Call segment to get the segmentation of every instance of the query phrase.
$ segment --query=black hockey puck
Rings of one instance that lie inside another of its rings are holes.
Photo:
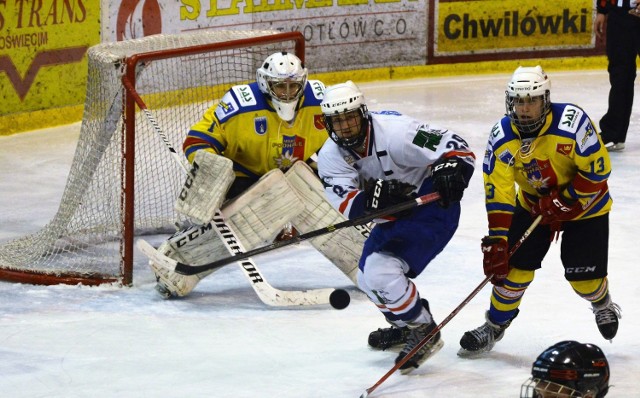
[[[347,291],[340,289],[336,289],[331,293],[329,298],[331,306],[336,309],[340,310],[345,308],[349,305],[350,301],[350,297]]]

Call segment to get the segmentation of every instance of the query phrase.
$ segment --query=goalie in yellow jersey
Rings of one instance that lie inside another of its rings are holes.
[[[604,338],[610,340],[616,335],[621,314],[619,306],[611,301],[607,277],[608,267],[609,213],[612,202],[607,183],[611,170],[608,152],[588,115],[578,106],[568,103],[554,103],[550,101],[551,82],[541,66],[517,68],[506,87],[506,115],[492,128],[483,162],[483,173],[489,232],[482,240],[483,262],[485,275],[492,276],[493,289],[485,324],[465,333],[461,339],[459,355],[464,357],[488,351],[503,337],[505,330],[516,316],[524,293],[534,278],[535,270],[539,269],[552,241],[561,234],[561,259],[566,279],[577,294],[591,303],[597,327]],[[542,221],[516,251],[509,257],[510,248],[516,243],[538,215],[542,215]]]
[[[194,225],[176,233],[158,248],[162,254],[188,264],[199,265],[230,256],[216,224],[210,221],[220,212],[228,226],[235,234],[231,239],[239,241],[246,251],[270,243],[284,229],[295,227],[302,233],[342,221],[341,217],[325,199],[322,184],[314,173],[316,153],[328,138],[320,107],[325,85],[317,80],[308,80],[308,71],[296,55],[284,51],[269,55],[257,70],[255,82],[234,86],[191,127],[183,144],[184,153],[193,166],[176,203],[176,210],[190,218]],[[356,273],[359,254],[367,232],[349,228],[326,237],[313,239],[311,243],[353,281]],[[188,295],[200,280],[212,272],[189,276],[181,275],[152,261],[150,265],[159,281],[155,289],[165,298]]]

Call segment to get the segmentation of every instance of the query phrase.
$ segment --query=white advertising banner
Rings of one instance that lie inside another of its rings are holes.
[[[427,43],[427,0],[207,0],[113,0],[103,7],[102,41],[114,41],[136,38],[158,33],[178,33],[199,30],[259,30],[300,31],[304,35],[306,44],[306,63],[312,73],[390,66],[425,64]]]

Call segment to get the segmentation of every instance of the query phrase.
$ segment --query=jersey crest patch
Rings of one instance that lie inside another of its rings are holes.
[[[238,99],[240,106],[244,107],[251,106],[256,106],[257,102],[249,85],[239,85],[232,87],[232,89]]]
[[[534,159],[528,163],[523,163],[523,169],[526,174],[529,185],[541,194],[545,194],[549,192],[550,187],[557,185],[557,177],[553,169],[549,160]]]
[[[262,116],[260,117],[256,117],[254,120],[254,128],[255,132],[259,135],[263,135],[266,133],[267,129],[267,121],[266,117]]]
[[[291,167],[295,161],[304,159],[305,139],[297,136],[283,136],[282,146],[280,155],[274,159],[279,169],[285,170]]]

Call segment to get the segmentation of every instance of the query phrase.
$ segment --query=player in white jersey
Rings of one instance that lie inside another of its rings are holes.
[[[384,349],[405,343],[395,363],[399,361],[436,327],[427,300],[422,298],[411,279],[419,275],[436,255],[442,251],[457,229],[460,215],[460,201],[473,173],[475,157],[464,140],[454,132],[425,123],[394,111],[368,112],[362,93],[352,81],[327,87],[321,106],[330,138],[320,150],[318,161],[319,174],[323,181],[326,194],[333,206],[350,219],[435,191],[441,195],[440,201],[418,207],[405,214],[395,214],[377,222],[365,244],[359,263],[358,285],[379,309],[393,327],[373,332],[369,337],[369,344],[374,348]],[[402,372],[408,372],[416,368],[443,345],[439,332],[400,368]]]

